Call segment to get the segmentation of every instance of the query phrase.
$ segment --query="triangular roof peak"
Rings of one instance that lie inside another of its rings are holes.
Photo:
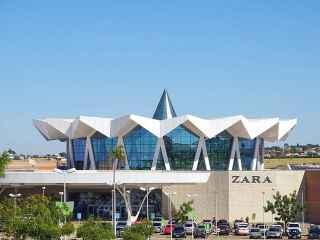
[[[172,104],[171,100],[168,93],[166,89],[164,89],[164,90],[161,97],[156,109],[153,116],[153,119],[162,120],[173,118],[177,116]]]

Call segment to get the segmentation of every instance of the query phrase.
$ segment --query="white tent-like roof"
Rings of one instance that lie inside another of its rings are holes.
[[[159,138],[164,136],[180,125],[184,125],[193,131],[198,135],[207,138],[212,138],[224,131],[228,131],[232,136],[250,139],[253,139],[257,137],[265,139],[267,141],[273,142],[286,139],[288,135],[297,124],[297,119],[281,120],[277,118],[253,119],[242,116],[237,116],[209,119],[205,119],[190,115],[185,115],[163,120],[158,120],[146,117],[135,115],[127,115],[116,119],[96,117],[81,116],[75,119],[64,119],[50,118],[33,121],[34,125],[47,140],[61,140],[72,139],[91,136],[96,131],[108,137],[114,137],[123,136],[138,125],[144,128],[154,135]]]

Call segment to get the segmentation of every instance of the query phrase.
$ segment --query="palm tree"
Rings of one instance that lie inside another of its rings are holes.
[[[125,160],[125,154],[123,145],[119,145],[110,153],[109,157],[113,164],[112,171],[113,169],[113,185],[112,204],[112,220],[114,229],[114,233],[116,237],[116,219],[115,215],[116,211],[116,181],[115,176],[116,170],[118,166],[118,162],[121,161],[121,162]]]
[[[10,161],[9,154],[6,152],[2,152],[4,153],[0,154],[0,177],[3,177],[5,173],[5,169],[7,165]]]

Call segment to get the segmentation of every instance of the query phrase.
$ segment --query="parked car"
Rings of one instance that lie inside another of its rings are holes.
[[[208,234],[207,235],[206,229],[204,224],[199,224],[195,229],[194,233],[194,237],[197,238],[206,238]]]
[[[262,234],[259,228],[255,227],[251,227],[253,228],[250,228],[249,237],[251,239],[258,239],[262,238],[263,235]]]
[[[219,231],[218,229],[219,235],[229,235],[230,233],[230,228],[229,224],[220,224],[218,227]]]
[[[162,223],[160,222],[153,222],[154,232],[156,233],[160,233],[162,230]]]
[[[224,225],[229,225],[229,222],[228,221],[224,219],[220,219],[219,221],[218,219],[217,226]]]
[[[168,224],[163,228],[162,233],[165,235],[170,235],[173,231],[175,228],[175,224]]]
[[[186,233],[186,234],[191,235],[195,228],[196,228],[196,224],[191,221],[187,221],[184,225],[184,226]]]
[[[213,231],[213,226],[211,222],[205,222],[204,220],[203,225],[205,226],[206,232],[207,234],[211,234]]]
[[[301,231],[302,233],[301,229],[300,224],[295,222],[291,222],[287,224],[287,234],[289,239],[294,239],[299,238],[300,240],[301,236]]]
[[[162,217],[154,217],[152,220],[152,222],[158,222],[162,223],[163,220]]]
[[[169,221],[168,219],[168,224],[176,224],[176,220],[174,219],[170,219]]]
[[[266,224],[256,224],[256,227],[259,228],[262,234],[262,236],[265,236],[267,231],[269,228]]]
[[[185,238],[186,236],[186,232],[183,226],[180,225],[174,228],[172,236],[175,238]]]
[[[284,224],[280,224],[276,223],[278,224],[272,224],[271,227],[276,227],[280,228],[280,229],[282,233],[282,236],[284,232],[283,225]]]
[[[234,222],[234,227],[233,225],[234,229],[236,229],[238,224],[240,223],[244,223],[244,221],[240,219],[236,219]]]
[[[249,224],[244,222],[237,224],[237,226],[235,232],[236,235],[242,235],[246,236],[249,235]]]
[[[283,234],[281,229],[280,227],[272,226],[267,230],[266,234],[266,238],[282,238],[282,234]]]
[[[320,230],[319,226],[315,225],[311,225],[309,229],[308,235],[308,239],[320,239]]]

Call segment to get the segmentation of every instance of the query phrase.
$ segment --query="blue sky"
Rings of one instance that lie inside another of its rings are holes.
[[[319,128],[320,50],[319,43],[320,1],[129,1],[30,1],[0,0],[0,107],[0,150],[11,148],[24,153],[52,153],[65,150],[62,143],[46,142],[32,126],[32,119],[48,117],[75,117],[81,115],[115,117],[130,113],[151,116],[164,87],[168,89],[177,113],[182,114],[188,113],[206,117],[226,116],[240,114],[250,117],[265,117],[298,118],[300,123],[288,139],[288,143],[319,143],[320,132]]]

